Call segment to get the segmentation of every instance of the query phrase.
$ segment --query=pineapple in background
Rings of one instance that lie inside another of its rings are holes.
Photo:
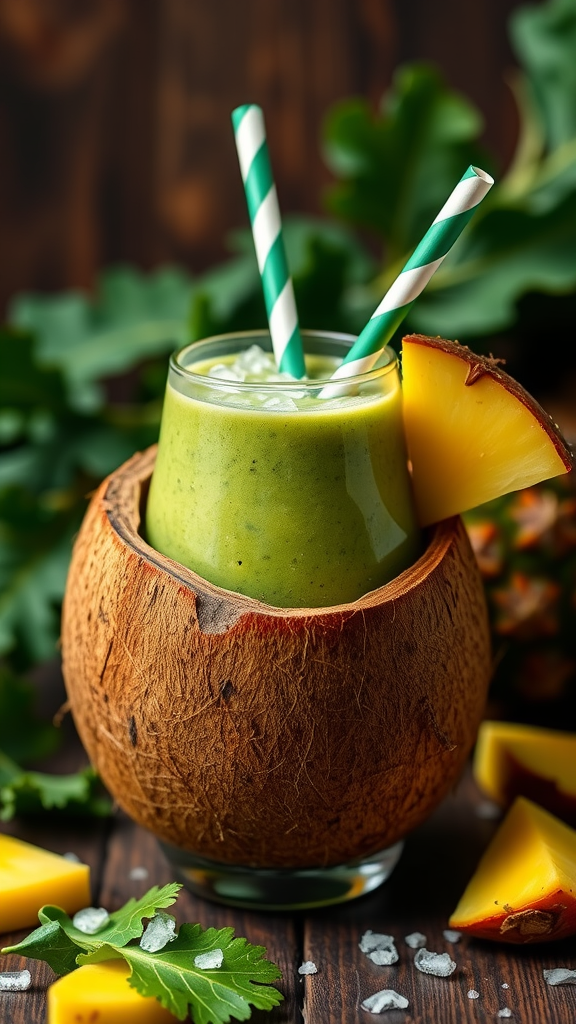
[[[576,731],[576,566],[576,470],[567,474],[500,497],[465,513],[463,518],[485,582],[493,639],[495,666],[487,715]]]

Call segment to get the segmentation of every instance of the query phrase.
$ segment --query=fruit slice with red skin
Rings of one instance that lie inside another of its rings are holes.
[[[560,939],[576,933],[576,831],[524,797],[518,797],[491,841],[449,921],[450,927],[477,937],[506,943],[525,944]]]
[[[532,800],[572,826],[576,826],[576,734],[547,729],[523,724],[487,720],[481,723],[474,752],[473,773],[477,783],[487,796],[504,807],[509,806],[517,796],[522,795]]]
[[[402,340],[402,375],[405,430],[419,520],[423,526],[465,511],[501,495],[568,472],[574,463],[572,453],[552,419],[526,390],[502,369],[497,359],[476,354],[458,342],[410,334]]]

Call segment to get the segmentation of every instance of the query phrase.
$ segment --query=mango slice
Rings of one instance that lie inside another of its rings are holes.
[[[38,925],[38,911],[44,904],[53,904],[61,907],[69,914],[91,904],[89,866],[72,862],[61,856],[6,835],[0,835],[0,933]]]
[[[449,921],[450,927],[478,937],[503,942],[524,944],[559,939],[576,933],[576,831],[524,797],[517,797],[484,854]]]
[[[176,1018],[160,1005],[154,997],[143,997],[126,982],[131,970],[125,960],[111,960],[96,964],[83,966],[59,979],[48,988],[47,1024],[175,1024]]]
[[[486,720],[480,725],[473,760],[473,774],[480,788],[494,801],[507,808],[517,796],[522,795],[532,800],[569,824],[576,825],[576,734],[516,723]]]
[[[419,523],[424,526],[475,507],[491,499],[567,472],[573,465],[572,453],[551,418],[525,389],[501,368],[498,360],[477,354],[458,342],[410,334],[402,339],[402,380],[404,421]]]

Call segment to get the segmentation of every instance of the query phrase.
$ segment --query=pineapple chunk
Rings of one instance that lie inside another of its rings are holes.
[[[48,988],[48,1001],[47,1024],[95,1024],[174,1024],[176,1018],[160,1005],[154,997],[144,997],[128,984],[130,969],[125,960],[114,960],[83,966],[59,979]]]
[[[450,927],[478,937],[504,942],[525,944],[563,938],[576,933],[576,832],[543,809],[523,797],[518,796],[488,847],[449,921]]]
[[[56,904],[71,914],[91,903],[89,866],[72,862],[58,855],[6,835],[0,835],[0,931],[6,932],[38,924],[38,911],[44,904]]]
[[[551,418],[519,384],[500,368],[497,360],[479,355],[457,342],[411,334],[402,341],[402,366],[404,421],[418,516],[423,526],[465,511],[501,495],[568,472],[573,464],[572,454]]]
[[[576,824],[576,734],[521,724],[488,720],[481,723],[474,754],[473,773],[480,788],[494,801],[505,807],[509,806],[517,795],[526,796],[570,824]]]

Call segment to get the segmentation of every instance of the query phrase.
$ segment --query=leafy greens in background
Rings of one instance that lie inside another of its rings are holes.
[[[576,43],[576,8],[571,0],[553,0],[549,3],[517,9],[510,22],[511,39],[520,67],[512,82],[520,121],[519,143],[510,167],[497,183],[410,313],[409,325],[417,330],[465,339],[488,336],[515,324],[518,299],[527,292],[567,292],[576,289]],[[329,116],[323,141],[327,160],[338,181],[327,196],[330,209],[347,220],[373,229],[384,245],[384,262],[372,298],[373,305],[395,277],[453,186],[463,166],[472,162],[494,172],[494,163],[480,151],[481,117],[468,101],[448,91],[437,70],[420,64],[401,69],[376,118],[365,101],[351,100],[338,105]]]
[[[435,66],[416,64],[400,68],[377,114],[364,99],[351,99],[338,104],[327,116],[321,144],[335,181],[325,198],[332,219],[285,218],[285,238],[302,327],[359,332],[468,164],[479,164],[495,174],[497,183],[412,310],[403,328],[447,335],[490,350],[493,334],[516,327],[523,304],[536,295],[545,306],[545,294],[576,296],[576,7],[572,0],[551,0],[515,10],[509,28],[519,67],[511,83],[517,103],[520,128],[515,156],[503,176],[481,145],[482,117],[470,101],[450,89]],[[127,266],[105,270],[91,297],[75,291],[48,296],[20,295],[13,302],[7,327],[0,333],[0,658],[9,682],[3,689],[17,692],[16,677],[57,652],[60,607],[73,537],[79,526],[91,491],[110,470],[157,438],[168,353],[189,339],[232,330],[266,327],[266,318],[250,230],[244,229],[231,237],[229,260],[194,279],[183,269],[167,267],[147,275]],[[39,757],[40,747],[9,749],[0,730],[0,747],[12,764]],[[29,722],[25,701],[16,714]],[[10,796],[4,809],[16,806]]]

